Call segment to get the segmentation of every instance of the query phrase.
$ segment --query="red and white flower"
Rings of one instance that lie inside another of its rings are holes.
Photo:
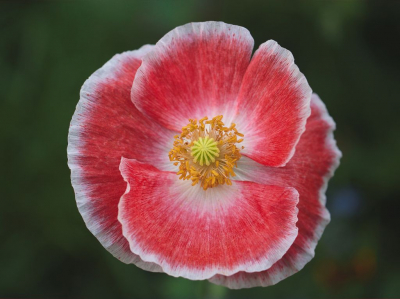
[[[85,82],[81,90],[80,99],[71,123],[68,140],[68,162],[78,207],[87,226],[106,249],[123,262],[132,263],[143,269],[196,280],[205,279],[232,288],[241,288],[272,285],[302,269],[313,258],[315,246],[330,218],[325,205],[325,191],[329,179],[338,165],[341,154],[333,137],[334,123],[321,100],[311,90],[304,76],[295,64],[292,54],[271,40],[261,45],[251,58],[254,40],[245,28],[219,22],[190,23],[172,30],[154,46],[146,45],[138,50],[116,55]]]

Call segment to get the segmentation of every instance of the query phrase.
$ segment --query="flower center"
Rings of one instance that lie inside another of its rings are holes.
[[[177,174],[181,180],[191,180],[193,186],[200,183],[204,190],[224,184],[231,185],[230,177],[236,176],[232,168],[237,167],[237,162],[241,156],[240,151],[236,145],[244,140],[237,138],[245,136],[238,132],[233,122],[230,127],[226,127],[222,121],[223,116],[221,115],[208,120],[207,116],[198,121],[195,119],[189,119],[189,124],[183,127],[181,135],[176,135],[174,141],[173,148],[169,153],[170,161],[173,161],[175,166],[180,166]]]

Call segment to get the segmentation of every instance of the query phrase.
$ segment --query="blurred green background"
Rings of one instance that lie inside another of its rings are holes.
[[[0,1],[0,146],[1,150],[0,251],[0,298],[200,298],[206,294],[211,298],[381,298],[400,297],[400,244],[399,240],[400,208],[400,96],[400,2],[394,1],[204,1]],[[343,153],[341,164],[328,188],[328,207],[333,217],[316,250],[316,256],[302,271],[272,287],[233,291],[204,282],[197,282],[143,271],[132,265],[126,265],[111,256],[87,230],[77,209],[70,181],[66,150],[69,123],[79,99],[79,90],[84,81],[115,54],[157,42],[162,36],[175,27],[190,21],[218,20],[247,27],[255,39],[255,47],[269,39],[274,39],[294,54],[296,62],[314,90],[324,101],[337,124],[336,138]]]

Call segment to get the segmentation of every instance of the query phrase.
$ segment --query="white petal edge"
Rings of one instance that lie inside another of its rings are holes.
[[[85,120],[85,114],[89,113],[90,109],[90,102],[87,98],[87,94],[92,94],[96,91],[97,84],[101,83],[105,80],[115,78],[116,70],[118,66],[118,62],[126,56],[132,56],[141,57],[153,49],[154,45],[145,45],[137,50],[124,52],[120,54],[115,55],[99,69],[92,74],[85,82],[82,87],[80,93],[80,98],[70,124],[68,139],[67,156],[68,154],[68,165],[71,171],[71,180],[74,191],[78,209],[89,231],[98,239],[102,246],[110,252],[114,257],[127,264],[134,264],[142,269],[153,272],[163,272],[161,267],[155,264],[144,262],[139,256],[127,251],[118,244],[111,241],[112,237],[100,228],[98,219],[93,219],[89,205],[90,201],[86,184],[81,179],[83,175],[77,157],[79,157],[79,148],[84,146],[81,136],[82,131],[80,124]]]

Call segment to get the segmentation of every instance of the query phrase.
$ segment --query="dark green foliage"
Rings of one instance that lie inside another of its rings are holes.
[[[0,297],[59,298],[199,298],[208,294],[209,298],[374,298],[400,297],[399,246],[398,236],[400,203],[400,100],[399,96],[400,68],[400,3],[395,1],[210,1],[53,1],[0,1],[0,198]],[[272,38],[291,51],[314,91],[320,95],[337,124],[336,138],[343,153],[342,163],[328,190],[328,205],[333,218],[317,248],[316,257],[299,273],[272,287],[233,291],[203,282],[196,282],[143,271],[132,265],[126,265],[111,256],[87,230],[76,207],[73,190],[70,183],[66,152],[68,127],[79,97],[79,90],[85,79],[115,54],[157,42],[164,34],[175,27],[191,21],[219,20],[247,27],[255,39],[257,45]]]

